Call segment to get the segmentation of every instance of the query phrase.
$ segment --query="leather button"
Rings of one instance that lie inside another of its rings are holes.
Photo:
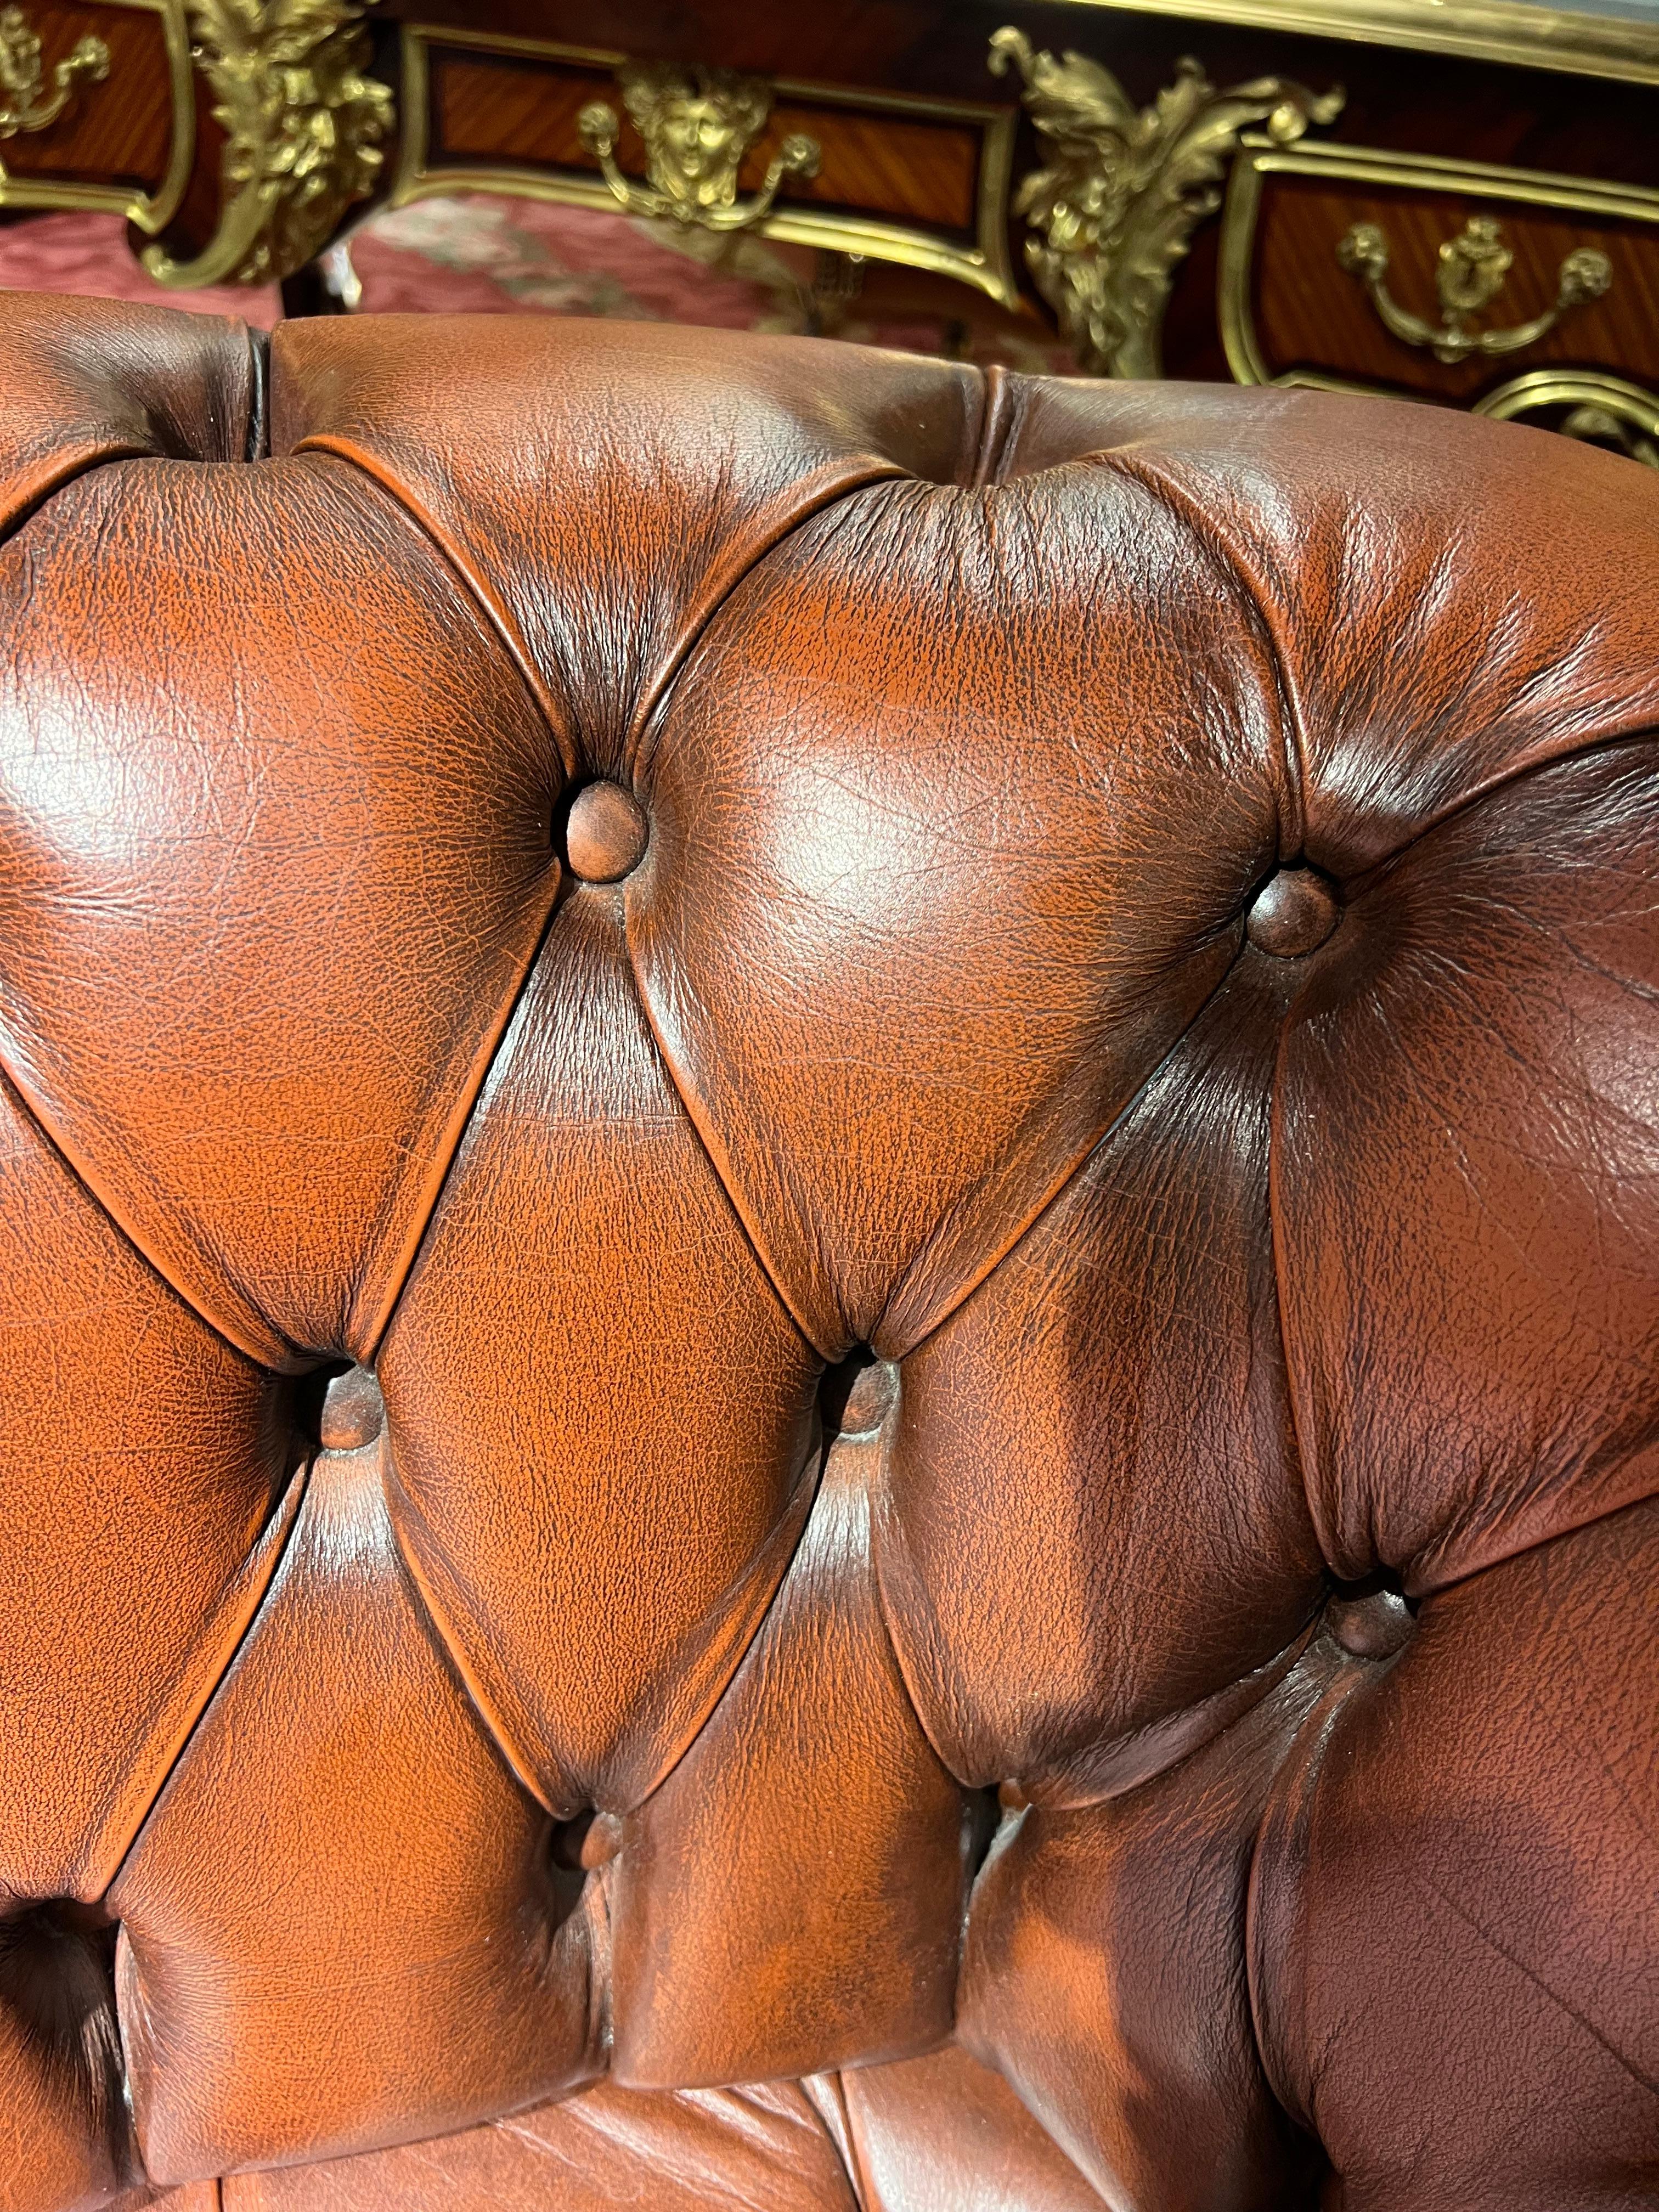
[[[1363,1596],[1332,1599],[1327,1612],[1327,1625],[1338,1644],[1352,1656],[1374,1659],[1389,1656],[1403,1647],[1413,1633],[1413,1617],[1404,1597],[1394,1591],[1377,1590]]]
[[[644,811],[631,794],[614,782],[601,781],[590,784],[578,793],[569,811],[566,836],[566,855],[573,872],[584,882],[611,883],[628,874],[638,864],[647,847],[648,830]]]
[[[1296,957],[1311,951],[1328,939],[1341,915],[1334,889],[1325,877],[1312,868],[1282,869],[1267,882],[1249,908],[1245,927],[1249,941],[1263,951],[1276,957]]]
[[[580,1851],[580,1865],[585,1870],[593,1870],[609,1863],[621,1850],[623,1838],[623,1826],[620,1815],[602,1812],[596,1813],[583,1838]]]
[[[386,1415],[379,1382],[370,1370],[359,1365],[334,1378],[328,1386],[320,1416],[319,1434],[323,1449],[332,1451],[348,1451],[361,1449],[374,1442],[382,1431]]]
[[[551,1833],[550,1850],[554,1863],[567,1871],[592,1871],[609,1863],[623,1849],[623,1825],[621,1816],[611,1812],[588,1812],[557,1825]]]

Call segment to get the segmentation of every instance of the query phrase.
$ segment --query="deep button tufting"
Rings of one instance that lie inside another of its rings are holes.
[[[637,865],[646,848],[648,835],[645,813],[633,796],[614,782],[602,780],[588,785],[578,793],[570,808],[566,833],[566,854],[574,874],[585,882],[611,883],[628,875]]]
[[[332,1451],[350,1451],[373,1443],[380,1435],[386,1417],[380,1386],[372,1371],[358,1365],[335,1377],[327,1389],[321,1412],[319,1434],[323,1449]]]
[[[1310,868],[1282,868],[1267,882],[1249,908],[1246,927],[1249,941],[1263,951],[1276,957],[1295,957],[1312,951],[1328,939],[1340,920],[1340,911],[1333,887],[1322,875]]]
[[[275,335],[270,464],[198,467],[262,446],[246,337],[227,320],[0,295],[0,1468],[10,1508],[0,1547],[0,2212],[132,2202],[419,2212],[546,2201],[549,2113],[568,2119],[560,2199],[1076,2212],[1090,2204],[1523,2208],[1638,2200],[1654,2157],[1656,1389],[1659,1011],[1659,482],[1571,441],[1348,398],[1024,379],[849,347],[559,319],[295,318]]]

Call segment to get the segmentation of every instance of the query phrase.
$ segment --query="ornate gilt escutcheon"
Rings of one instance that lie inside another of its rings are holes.
[[[1012,204],[1030,230],[1024,252],[1036,286],[1054,311],[1084,371],[1120,378],[1154,378],[1161,373],[1161,328],[1173,276],[1199,224],[1219,208],[1222,179],[1243,129],[1263,122],[1274,142],[1286,144],[1339,114],[1346,95],[1339,88],[1320,96],[1285,79],[1266,77],[1218,92],[1194,58],[1178,61],[1175,81],[1146,108],[1137,110],[1109,70],[1079,53],[1036,52],[1024,33],[1008,26],[992,37],[989,68],[999,76],[1013,62],[1024,80],[1024,103],[1045,147],[1046,164],[1023,180]]]
[[[722,69],[700,68],[690,74],[671,64],[625,64],[616,74],[624,105],[647,149],[647,182],[644,185],[625,175],[615,160],[621,122],[615,110],[602,101],[591,103],[581,111],[578,130],[617,204],[630,214],[667,219],[682,227],[729,234],[753,227],[767,217],[786,177],[809,180],[818,173],[821,149],[813,139],[796,133],[785,138],[757,193],[746,203],[737,200],[737,183],[742,162],[764,128],[772,108],[772,91],[767,82]]]
[[[1607,255],[1594,248],[1576,248],[1560,264],[1553,306],[1523,323],[1496,330],[1475,331],[1472,322],[1498,296],[1514,260],[1497,221],[1486,216],[1471,216],[1461,234],[1438,247],[1437,284],[1442,320],[1434,325],[1397,303],[1386,287],[1390,253],[1385,233],[1376,224],[1355,223],[1342,238],[1336,249],[1339,265],[1364,283],[1379,318],[1392,335],[1412,348],[1427,348],[1441,363],[1454,364],[1473,356],[1495,357],[1521,351],[1545,335],[1571,309],[1606,295],[1613,275]]]
[[[222,161],[224,198],[218,231],[204,252],[190,263],[175,262],[158,246],[146,250],[143,264],[162,283],[179,289],[228,281],[258,284],[292,274],[325,246],[350,205],[373,191],[383,162],[382,145],[394,128],[391,89],[365,73],[369,53],[362,8],[352,0],[194,0],[190,10],[198,65],[215,96],[214,113],[228,137]]]
[[[105,41],[93,35],[82,36],[68,56],[53,67],[52,94],[46,94],[40,40],[21,6],[9,5],[0,8],[0,140],[46,130],[63,115],[74,98],[77,82],[100,82],[107,76],[109,57]]]

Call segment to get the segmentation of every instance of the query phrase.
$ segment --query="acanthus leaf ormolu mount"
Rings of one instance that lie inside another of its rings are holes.
[[[73,97],[54,120],[7,141],[0,202],[11,208],[102,207],[126,213],[167,284],[288,279],[290,313],[325,304],[315,258],[375,208],[477,191],[648,216],[683,248],[702,232],[820,250],[811,299],[845,299],[874,264],[920,271],[927,281],[905,296],[884,276],[884,300],[977,357],[1028,358],[1041,325],[1059,325],[1086,374],[1327,385],[1516,416],[1647,457],[1659,394],[1659,23],[1486,0],[1008,0],[992,12],[948,0],[892,0],[860,10],[756,9],[749,0],[680,0],[642,37],[640,0],[584,0],[578,41],[538,35],[525,0],[30,0],[41,86],[13,103],[35,118],[81,40],[101,39],[123,98]],[[1444,246],[1471,239],[1471,220],[1496,223],[1513,262],[1497,305],[1435,314]],[[1343,272],[1337,250],[1352,234],[1387,242],[1386,284]],[[149,117],[143,145],[120,137],[117,113]]]
[[[161,284],[182,289],[229,281],[259,284],[293,273],[324,249],[353,206],[371,194],[380,176],[394,115],[392,89],[366,72],[370,50],[362,7],[345,0],[191,0],[199,67],[213,97],[212,112],[228,136],[222,167],[224,194],[217,234],[200,254],[181,262],[158,244],[145,248],[144,264]]]
[[[1012,61],[1024,82],[1024,102],[1048,157],[1015,191],[1013,210],[1032,230],[1024,250],[1035,281],[1087,373],[1124,378],[1155,378],[1162,373],[1160,332],[1174,270],[1188,252],[1194,229],[1220,207],[1225,173],[1245,127],[1263,121],[1274,143],[1291,144],[1312,124],[1329,124],[1340,112],[1346,94],[1339,88],[1318,94],[1278,77],[1264,77],[1218,92],[1195,58],[1181,57],[1173,79],[1148,106],[1138,108],[1109,70],[1079,52],[1036,52],[1025,33],[1011,25],[994,33],[990,67],[1000,75]]]

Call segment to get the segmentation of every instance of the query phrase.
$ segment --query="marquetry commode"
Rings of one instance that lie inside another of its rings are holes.
[[[1659,21],[1498,0],[896,0],[762,9],[743,0],[35,0],[0,12],[0,201],[12,207],[118,208],[160,285],[289,279],[290,309],[331,305],[316,259],[369,209],[472,188],[523,194],[725,233],[744,230],[968,286],[1012,313],[1055,319],[1085,372],[1377,390],[1552,425],[1659,465]]]

